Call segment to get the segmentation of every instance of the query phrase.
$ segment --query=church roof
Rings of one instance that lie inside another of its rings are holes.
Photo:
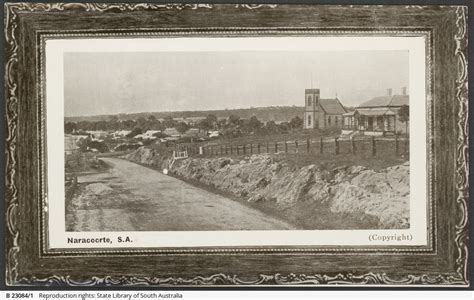
[[[326,113],[327,114],[342,114],[346,113],[346,111],[340,102],[337,98],[333,99],[320,99],[320,104],[323,109]]]
[[[381,96],[373,98],[370,100],[365,102],[358,106],[359,108],[366,107],[393,107],[405,105],[409,105],[409,96],[407,95],[393,95],[391,96]]]

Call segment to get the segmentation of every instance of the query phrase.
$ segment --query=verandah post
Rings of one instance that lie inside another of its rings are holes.
[[[376,137],[372,136],[372,156],[376,156],[376,143],[375,138]]]
[[[399,136],[395,135],[395,155],[398,156],[399,150],[399,144],[398,137]]]

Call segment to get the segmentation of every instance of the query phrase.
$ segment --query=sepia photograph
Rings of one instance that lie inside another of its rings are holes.
[[[352,51],[269,51],[115,52],[64,52],[64,117],[65,219],[67,231],[153,231],[399,229],[410,229],[410,158],[409,143],[410,131],[409,54],[408,50]]]

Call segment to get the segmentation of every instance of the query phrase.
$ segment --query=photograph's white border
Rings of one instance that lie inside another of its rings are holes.
[[[169,247],[242,246],[408,246],[420,246],[427,245],[428,239],[427,204],[427,151],[426,136],[427,132],[426,89],[426,44],[425,37],[377,37],[371,36],[341,37],[314,36],[310,37],[268,37],[204,38],[124,38],[108,39],[104,38],[84,39],[52,39],[46,41],[45,54],[46,102],[47,170],[46,179],[48,206],[48,244],[50,249],[75,248],[144,248]],[[409,50],[410,124],[410,229],[396,230],[318,230],[268,231],[167,231],[145,232],[66,232],[64,190],[64,52],[176,52],[217,51],[365,51],[381,50]],[[122,244],[67,244],[67,238],[95,238],[108,237],[115,241],[119,237],[130,236],[134,243]],[[374,233],[387,236],[404,234],[413,237],[409,240],[384,242],[380,241],[369,241],[369,236]]]

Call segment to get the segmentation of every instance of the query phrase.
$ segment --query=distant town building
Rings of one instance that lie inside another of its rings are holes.
[[[392,89],[387,89],[387,95],[376,97],[359,105],[354,111],[344,114],[344,125],[342,133],[345,134],[351,134],[355,132],[359,132],[365,135],[386,135],[398,133],[406,133],[406,124],[400,121],[399,112],[400,108],[405,105],[409,107],[409,96],[407,93],[407,89],[404,87],[399,95],[392,95]]]
[[[172,137],[181,137],[181,135],[177,129],[175,128],[167,128],[162,132],[166,135]]]
[[[201,121],[207,118],[205,117],[176,117],[172,119],[177,122],[183,122],[191,126],[195,126],[196,125]],[[166,121],[165,120],[164,118],[159,118],[158,120],[162,122]]]
[[[65,134],[64,139],[64,151],[67,155],[75,153],[79,151],[79,149],[78,142],[82,139],[87,138],[87,136]]]
[[[90,135],[90,136],[93,141],[102,141],[110,134],[106,131],[96,130],[94,131],[86,131],[86,133]]]
[[[320,89],[305,89],[305,101],[304,124],[304,129],[311,129],[318,128],[322,129],[326,128],[337,127],[342,128],[343,124],[343,114],[348,113],[337,97],[333,99],[320,99]]]
[[[144,133],[136,135],[134,138],[140,138],[146,140],[153,140],[157,138],[155,135],[156,134],[162,132],[159,130],[149,130]]]
[[[220,136],[223,134],[219,131],[208,131],[208,137],[211,138],[215,138]]]
[[[131,130],[118,130],[120,131],[116,131],[112,133],[112,135],[114,139],[123,138],[130,134],[131,132]]]
[[[189,137],[194,137],[196,138],[205,137],[207,136],[207,132],[204,130],[197,128],[189,128],[184,135],[184,136]]]

